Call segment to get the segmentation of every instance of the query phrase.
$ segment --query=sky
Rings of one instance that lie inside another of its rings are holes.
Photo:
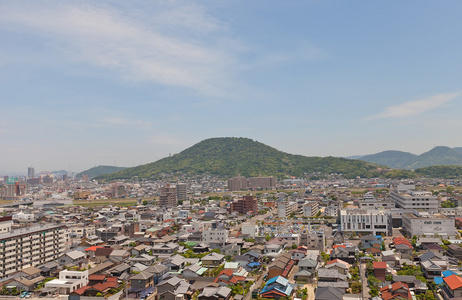
[[[393,1],[345,0],[289,1],[204,0],[166,1],[0,1],[0,172],[26,172],[29,165],[37,171],[68,170],[76,172],[98,165],[134,166],[151,162],[181,151],[205,139],[213,137],[247,137],[289,153],[311,156],[344,156],[369,154],[387,150],[398,150],[421,154],[436,146],[462,147],[462,41],[460,37],[462,1]]]

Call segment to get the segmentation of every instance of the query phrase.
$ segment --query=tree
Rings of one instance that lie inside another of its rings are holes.
[[[356,282],[352,282],[350,286],[351,290],[351,293],[354,294],[358,294],[362,292],[362,283],[359,281],[354,281]]]
[[[96,295],[96,297],[102,297],[103,296],[101,292],[98,292]]]
[[[292,244],[292,249],[297,249],[297,245],[296,244]]]
[[[141,203],[145,206],[149,205],[148,204],[148,201],[146,200],[145,200]]]

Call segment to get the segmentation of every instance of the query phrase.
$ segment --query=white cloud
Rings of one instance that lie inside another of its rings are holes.
[[[181,2],[176,5],[164,6],[157,10],[149,6],[146,11],[115,8],[90,2],[92,4],[80,4],[47,1],[38,3],[30,2],[28,6],[15,4],[0,5],[0,24],[4,29],[22,34],[27,33],[40,38],[40,43],[49,42],[48,49],[63,55],[68,60],[87,63],[118,72],[125,80],[153,82],[165,85],[190,88],[205,94],[222,94],[228,85],[230,71],[236,63],[233,57],[232,41],[225,40],[226,26],[205,13],[202,7]],[[188,33],[194,31],[194,35]]]
[[[383,118],[404,118],[414,116],[438,108],[452,100],[458,97],[461,93],[448,93],[446,94],[438,94],[424,99],[406,102],[401,104],[386,107],[384,111],[366,118],[368,120],[378,119]]]

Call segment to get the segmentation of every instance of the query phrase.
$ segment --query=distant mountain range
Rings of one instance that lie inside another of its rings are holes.
[[[148,164],[126,169],[113,173],[96,177],[96,179],[112,180],[119,179],[129,179],[136,176],[140,178],[152,178],[161,173],[173,173],[178,172],[194,174],[202,174],[207,173],[227,177],[235,176],[239,174],[245,176],[299,176],[305,173],[318,172],[322,174],[341,173],[347,178],[353,178],[357,176],[366,177],[378,176],[377,165],[363,161],[332,157],[308,157],[286,153],[256,141],[246,138],[227,138],[213,138],[202,141],[179,153]]]
[[[396,169],[417,169],[426,167],[443,165],[448,166],[462,166],[462,147],[451,148],[444,146],[438,146],[425,153],[418,155],[406,152],[392,150],[364,156],[353,156],[357,159],[376,164],[387,166]]]
[[[112,173],[125,169],[124,167],[110,166],[97,166],[81,172],[76,175],[77,178],[81,178],[83,174],[84,175],[88,175],[89,179],[91,179],[98,176]]]

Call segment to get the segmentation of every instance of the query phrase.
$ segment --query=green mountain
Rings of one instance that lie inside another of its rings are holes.
[[[462,165],[462,154],[448,147],[444,146],[438,146],[418,156],[415,161],[410,164],[407,168],[410,169],[424,168],[425,167],[439,165]]]
[[[462,166],[448,165],[441,165],[437,166],[431,166],[414,170],[414,172],[420,176],[424,177],[437,178],[451,179],[458,178],[462,178]]]
[[[423,168],[431,166],[444,165],[462,165],[462,148],[451,148],[444,146],[438,146],[420,155],[416,155],[411,153],[399,151],[385,151],[375,154],[363,156],[357,159],[376,164],[384,165],[392,168],[403,169],[414,169]]]
[[[124,169],[127,169],[123,167],[111,166],[97,166],[95,167],[94,167],[79,173],[75,176],[78,178],[81,178],[83,174],[84,175],[88,175],[89,179],[102,175],[110,174]]]
[[[375,154],[363,156],[357,159],[369,162],[382,165],[388,166],[392,168],[396,168],[401,169],[406,168],[415,161],[418,156],[414,154],[406,152],[400,151],[388,150],[390,151],[385,151]]]
[[[366,177],[377,176],[379,172],[374,172],[379,166],[366,162],[333,157],[308,157],[289,154],[253,140],[246,138],[212,138],[203,141],[179,153],[155,162],[127,169],[107,175],[97,177],[97,179],[113,180],[118,179],[127,179],[137,176],[141,178],[151,178],[160,173],[171,173],[178,172],[195,174],[208,173],[226,177],[235,176],[239,174],[245,176],[284,176],[288,175],[299,176],[304,173],[319,172],[323,174],[340,173],[349,178],[353,178],[357,176]]]

